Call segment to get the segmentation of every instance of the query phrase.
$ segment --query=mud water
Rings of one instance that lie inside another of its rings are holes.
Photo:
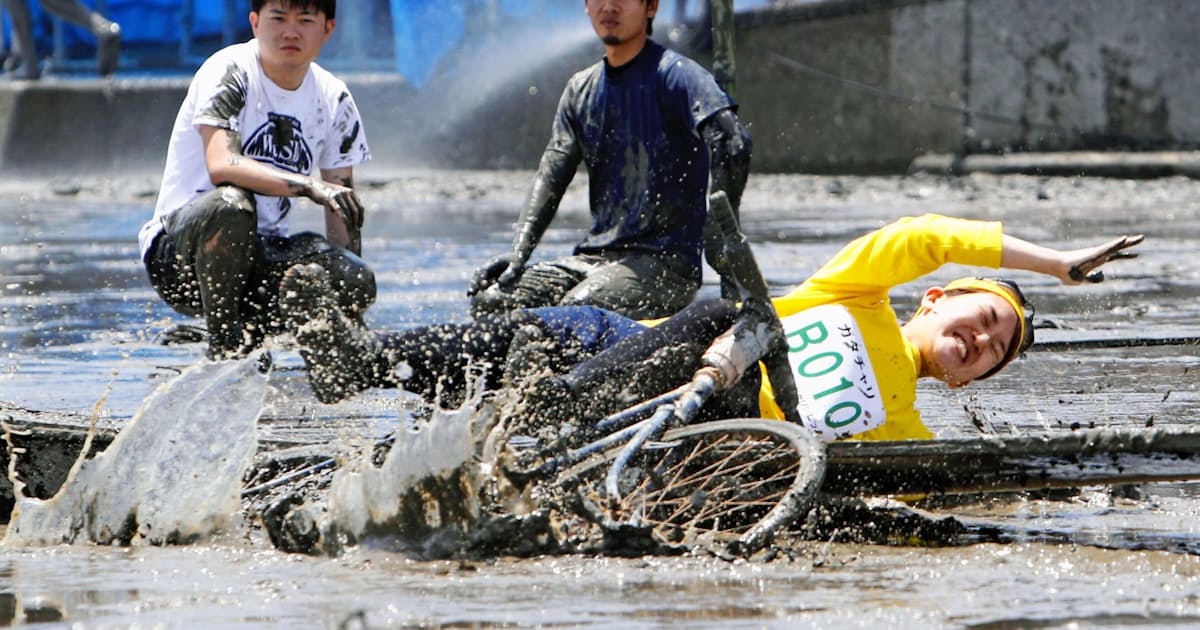
[[[428,562],[359,547],[337,558],[292,557],[236,538],[193,546],[121,548],[69,546],[0,549],[0,624],[41,621],[104,627],[353,627],[515,625],[826,627],[1045,627],[1186,626],[1200,623],[1200,491],[1186,482],[1111,490],[1099,488],[1059,497],[1009,496],[934,510],[989,529],[992,542],[949,547],[806,542],[772,562],[728,561],[710,557],[620,559],[584,557]],[[1124,233],[1146,233],[1140,258],[1113,266],[1101,285],[1063,288],[1053,280],[1015,273],[1043,321],[1059,328],[1038,330],[1041,339],[1196,335],[1200,328],[1200,203],[1195,201],[1200,184],[1184,179],[1136,181],[1034,177],[876,178],[755,175],[744,201],[743,220],[765,274],[776,293],[800,281],[849,239],[903,215],[930,212],[1003,220],[1009,233],[1058,247],[1081,246]],[[201,346],[160,346],[155,339],[169,325],[185,321],[157,301],[136,258],[136,229],[151,213],[156,181],[3,182],[0,190],[0,330],[0,402],[49,413],[87,414],[102,397],[101,422],[121,427],[151,391],[202,356]],[[1171,344],[1163,347],[1030,353],[992,380],[952,392],[930,383],[919,393],[925,418],[940,435],[1049,434],[1093,426],[1187,426],[1200,408],[1200,349]],[[365,173],[363,197],[369,208],[363,249],[379,276],[380,298],[367,317],[374,326],[393,327],[466,318],[465,284],[475,266],[506,246],[530,173]],[[273,351],[283,374],[272,382],[262,433],[308,439],[370,440],[395,428],[403,400],[394,392],[379,392],[336,406],[319,405],[306,389],[296,352],[282,345]],[[576,184],[543,244],[543,256],[566,252],[586,221],[586,192]],[[923,282],[893,292],[899,311],[912,310]],[[947,281],[968,270],[948,267],[928,280]],[[303,215],[304,225],[317,226],[315,210]],[[717,292],[710,276],[703,291]]]

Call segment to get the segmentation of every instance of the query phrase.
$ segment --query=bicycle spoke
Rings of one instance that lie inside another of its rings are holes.
[[[691,544],[706,540],[736,543],[740,554],[764,544],[778,527],[787,523],[815,492],[823,473],[824,447],[813,435],[795,425],[758,419],[733,419],[682,427],[665,432],[660,441],[665,447],[645,450],[637,454],[621,474],[621,498],[617,504],[608,503],[613,522],[628,521],[634,514],[664,542]],[[613,449],[605,456],[564,471],[564,479],[585,484],[583,491],[603,505],[603,480],[619,449]]]
[[[690,451],[671,465],[663,476],[670,480],[659,488],[651,488],[654,479],[647,475],[627,497],[632,500],[641,499],[644,519],[655,524],[682,526],[677,521],[686,520],[689,528],[720,532],[722,522],[728,519],[736,522],[757,511],[764,513],[770,511],[791,485],[764,491],[759,490],[789,479],[785,467],[774,466],[774,474],[764,478],[751,474],[745,482],[740,482],[742,474],[756,472],[765,462],[787,459],[791,451],[765,436],[759,436],[734,444],[732,435],[722,435],[710,442],[698,442],[692,445]],[[698,486],[693,492],[681,495],[670,490]],[[733,526],[739,530],[749,529],[754,522],[744,522]],[[704,493],[704,503],[695,502],[696,493]],[[701,462],[702,466],[691,468],[702,457],[715,459]]]

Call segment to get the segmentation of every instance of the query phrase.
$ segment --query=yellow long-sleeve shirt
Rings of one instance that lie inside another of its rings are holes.
[[[772,300],[781,319],[822,305],[842,305],[848,312],[865,346],[874,378],[870,392],[882,404],[884,415],[881,425],[856,435],[857,439],[874,440],[927,439],[933,437],[915,408],[917,380],[921,372],[922,362],[918,349],[903,338],[897,316],[890,303],[889,290],[893,287],[916,279],[950,263],[996,268],[1000,266],[1002,235],[1001,223],[959,219],[930,214],[901,219],[850,243],[803,284],[788,294]],[[782,419],[783,414],[764,375],[764,386],[759,396],[762,417]],[[811,373],[822,372],[830,360],[812,362]],[[804,388],[803,378],[797,377],[797,387]]]

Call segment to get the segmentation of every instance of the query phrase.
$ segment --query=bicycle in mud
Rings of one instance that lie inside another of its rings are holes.
[[[649,529],[657,541],[670,545],[722,544],[730,552],[744,554],[760,549],[778,529],[789,524],[815,495],[824,474],[824,446],[814,434],[797,424],[772,420],[741,418],[688,424],[700,406],[715,390],[719,379],[709,366],[698,371],[691,382],[672,392],[604,419],[594,429],[611,433],[551,459],[531,471],[507,471],[509,478],[523,484],[533,479],[549,480],[567,491],[563,497],[571,510],[609,532],[632,528]],[[514,438],[509,445],[517,449],[530,447]]]
[[[595,439],[550,456],[533,469],[505,471],[518,484],[547,479],[564,489],[572,510],[610,532],[628,528],[648,528],[659,542],[673,545],[718,544],[735,553],[749,553],[769,542],[773,533],[790,523],[815,496],[824,474],[825,451],[823,442],[796,418],[796,395],[783,330],[768,297],[766,285],[724,193],[713,194],[710,210],[722,229],[729,272],[743,299],[734,324],[708,347],[691,381],[669,392],[606,417],[584,432]],[[787,421],[740,417],[692,424],[700,408],[715,392],[732,385],[745,371],[755,369],[762,359],[782,408],[791,411]],[[537,448],[535,439],[511,437],[510,449]]]
[[[767,287],[724,193],[714,194],[711,206],[725,239],[726,277],[737,287],[741,300],[731,326],[709,344],[688,383],[600,419],[592,425],[561,433],[556,421],[535,417],[531,423],[553,428],[552,432],[527,431],[522,419],[509,424],[503,418],[530,415],[494,413],[472,463],[461,466],[453,481],[431,482],[425,496],[411,502],[429,507],[409,510],[411,517],[431,510],[446,512],[431,519],[411,518],[375,530],[426,530],[426,521],[466,523],[460,510],[451,509],[463,495],[481,497],[477,504],[504,505],[503,492],[478,490],[487,485],[511,484],[518,494],[536,495],[535,505],[569,518],[572,513],[607,532],[647,533],[658,543],[675,546],[722,545],[732,553],[748,554],[766,544],[777,530],[790,523],[815,495],[824,475],[825,445],[799,419],[797,396],[782,326],[767,295]],[[757,370],[760,359],[766,367],[776,398],[789,421],[738,418],[696,423],[699,411],[715,394],[732,386],[748,371]],[[243,498],[312,481],[311,476],[337,467],[331,458],[279,476],[280,469],[267,470],[272,478],[244,491]],[[272,502],[263,515],[279,522],[300,499]],[[475,486],[450,500],[436,496],[452,488]],[[489,462],[487,475],[470,472],[480,462]],[[391,437],[377,446],[395,450]]]

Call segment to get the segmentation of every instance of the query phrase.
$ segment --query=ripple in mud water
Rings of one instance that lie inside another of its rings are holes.
[[[1055,627],[1066,625],[1195,624],[1200,617],[1193,522],[1199,501],[1189,487],[1158,484],[1130,497],[1104,492],[1057,498],[1006,497],[991,503],[939,507],[934,513],[1005,527],[1006,543],[937,547],[801,543],[772,562],[732,563],[710,557],[629,559],[578,557],[422,562],[391,552],[357,546],[336,559],[283,555],[255,542],[228,540],[192,547],[143,548],[69,547],[6,550],[0,560],[0,622],[49,620],[117,625],[338,625],[346,621],[375,625],[715,624],[876,626]],[[1014,234],[1064,247],[1130,231],[1148,234],[1139,259],[1116,266],[1103,286],[1062,289],[1046,279],[1019,277],[1042,316],[1069,330],[1172,334],[1200,330],[1200,260],[1194,254],[1200,234],[1193,181],[1178,179],[1144,181],[975,176],[963,178],[755,176],[746,195],[742,214],[761,266],[776,292],[802,280],[847,239],[901,216],[928,211],[1002,220]],[[0,236],[0,399],[33,409],[79,413],[89,410],[111,381],[115,390],[102,414],[112,422],[127,420],[150,391],[201,355],[197,346],[157,346],[154,337],[180,318],[156,300],[136,259],[134,234],[152,209],[145,197],[123,197],[122,185],[83,186],[77,198],[0,198],[0,217],[9,227]],[[368,316],[374,326],[400,326],[466,318],[465,282],[476,265],[507,246],[530,173],[421,173],[382,177],[363,193],[370,213],[364,248],[380,280],[380,298]],[[1163,348],[1031,354],[994,379],[957,393],[924,385],[919,396],[926,419],[942,434],[978,434],[971,417],[986,418],[998,433],[1027,434],[1091,426],[1188,426],[1195,415],[1200,354],[1193,348]],[[335,408],[298,400],[287,384],[275,392],[263,423],[266,430],[314,439],[317,422],[336,422],[376,438],[399,423],[391,394]],[[545,256],[567,252],[585,221],[586,193],[576,181],[543,245]],[[284,345],[275,350],[286,383],[297,381],[298,358]],[[915,307],[918,283],[893,293],[900,310]],[[931,279],[944,282],[963,271],[948,268]],[[1142,545],[1187,553],[1132,550]],[[710,276],[703,291],[716,293]]]

